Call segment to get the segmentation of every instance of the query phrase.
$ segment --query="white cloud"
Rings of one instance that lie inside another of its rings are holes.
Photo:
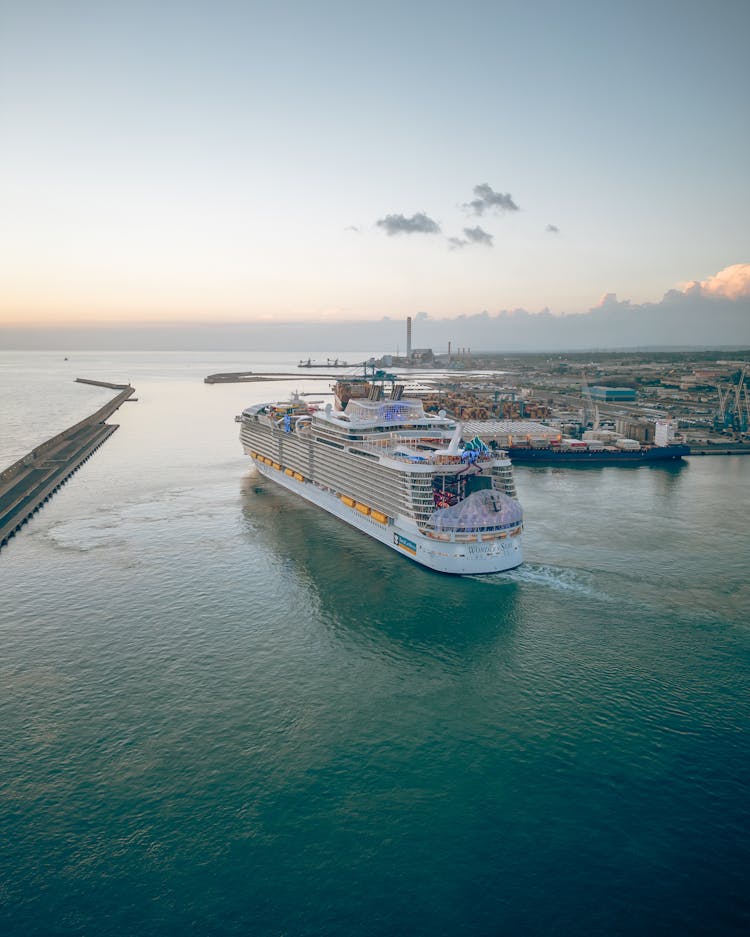
[[[735,300],[750,296],[750,264],[737,264],[726,267],[715,275],[701,281],[692,281],[682,287],[682,291],[686,293],[698,290],[705,295]]]

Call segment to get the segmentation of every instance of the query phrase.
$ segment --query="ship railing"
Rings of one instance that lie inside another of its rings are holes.
[[[469,464],[468,458],[457,455],[437,454],[430,448],[418,448],[422,443],[421,439],[410,440],[406,439],[395,443],[391,440],[384,440],[380,442],[359,442],[357,448],[390,458],[401,462],[413,464],[448,465],[454,465]],[[477,454],[470,464],[479,464],[485,465],[494,462],[498,457],[495,452]]]
[[[440,530],[448,532],[483,533],[506,530],[510,529],[518,525],[522,521],[515,519],[506,523],[502,524],[462,526],[454,526],[443,524],[437,524],[428,520],[424,525],[425,530]]]
[[[523,524],[519,521],[500,526],[490,527],[456,528],[438,528],[427,526],[422,529],[422,533],[431,539],[454,542],[468,542],[487,541],[497,539],[504,539],[508,537],[515,537],[521,533]]]
[[[409,463],[419,462],[426,463],[433,465],[458,465],[479,464],[484,465],[492,463],[495,459],[495,455],[487,456],[483,455],[476,458],[470,462],[467,459],[460,456],[446,455],[438,455],[425,451],[423,455],[419,458],[401,454],[397,450],[387,452],[388,457],[401,461]]]

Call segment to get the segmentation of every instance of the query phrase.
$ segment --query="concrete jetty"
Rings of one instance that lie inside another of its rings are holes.
[[[84,378],[76,378],[75,382],[94,386],[123,391],[131,386],[128,384],[115,383]]]
[[[0,550],[15,533],[68,479],[119,426],[115,424],[106,424],[105,420],[133,395],[135,389],[129,385],[119,385],[79,379],[79,382],[120,389],[119,393],[109,402],[81,421],[42,443],[29,453],[0,473]]]
[[[292,379],[299,379],[303,376],[298,373],[266,372],[257,373],[251,372],[227,372],[208,375],[203,382],[207,384],[226,383],[245,383],[273,381],[282,381]],[[341,375],[325,374],[316,374],[314,375],[304,375],[304,381],[319,380],[339,380]]]
[[[750,455],[750,444],[746,443],[724,442],[717,442],[710,445],[702,444],[690,443],[690,456],[697,456],[738,455]]]

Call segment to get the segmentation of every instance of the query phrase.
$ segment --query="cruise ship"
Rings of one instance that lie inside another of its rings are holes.
[[[342,411],[327,404],[324,409],[310,409],[301,399],[248,406],[237,419],[241,424],[240,437],[245,453],[253,459],[260,473],[325,510],[407,558],[432,569],[453,574],[493,573],[512,569],[522,562],[522,510],[516,495],[511,463],[503,451],[492,451],[477,438],[462,443],[462,425],[441,414],[425,414],[421,400],[401,398],[398,384],[387,397],[375,384],[370,398],[350,398]]]

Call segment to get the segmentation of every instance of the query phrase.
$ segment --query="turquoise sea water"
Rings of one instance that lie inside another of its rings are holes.
[[[289,367],[302,356],[184,355],[19,355],[0,354],[0,447],[4,464],[101,403],[99,392],[69,384],[73,376],[133,380],[139,401],[118,411],[120,429],[0,554],[0,934],[536,935],[741,934],[750,926],[746,871],[750,866],[749,721],[750,607],[750,457],[696,458],[677,468],[516,469],[518,489],[526,512],[525,565],[511,574],[461,579],[425,571],[259,477],[242,454],[233,417],[249,403],[326,385],[301,379],[272,385],[203,385],[211,371]]]

